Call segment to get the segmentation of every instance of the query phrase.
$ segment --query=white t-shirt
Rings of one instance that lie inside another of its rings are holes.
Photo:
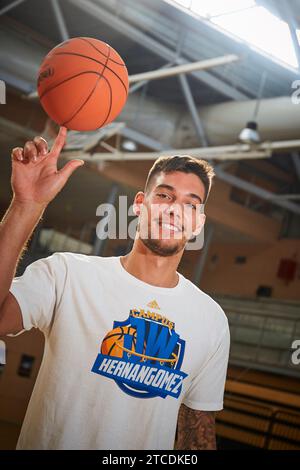
[[[27,267],[23,275],[14,279],[10,290],[19,303],[22,313],[24,329],[39,328],[45,335],[45,349],[40,369],[27,410],[16,449],[101,449],[106,450],[173,449],[180,403],[197,410],[222,410],[228,360],[230,339],[227,319],[221,307],[211,298],[179,273],[179,283],[173,288],[163,288],[150,285],[129,274],[122,265],[119,257],[102,257],[68,253],[55,253],[47,258],[36,261]]]

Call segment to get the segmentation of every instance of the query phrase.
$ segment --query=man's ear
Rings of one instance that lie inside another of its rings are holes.
[[[197,236],[202,230],[204,226],[206,219],[206,215],[204,214],[200,214],[199,217],[199,222],[196,228],[193,232],[193,236]]]
[[[144,202],[145,194],[141,191],[139,191],[135,196],[133,204],[133,211],[136,216],[139,216],[141,212],[143,203]]]

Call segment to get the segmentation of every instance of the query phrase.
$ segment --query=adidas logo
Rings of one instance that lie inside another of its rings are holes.
[[[156,300],[154,300],[150,302],[147,304],[148,307],[156,309],[160,309],[160,308]]]

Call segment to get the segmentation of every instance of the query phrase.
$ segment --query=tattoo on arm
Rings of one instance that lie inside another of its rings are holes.
[[[178,418],[177,430],[174,450],[216,450],[215,418],[215,412],[194,410],[182,404],[179,411]]]

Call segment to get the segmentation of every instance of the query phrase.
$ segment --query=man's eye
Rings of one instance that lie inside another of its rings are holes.
[[[167,194],[163,193],[157,193],[157,196],[161,198],[169,198],[171,197]]]
[[[192,203],[188,203],[187,206],[191,207],[194,211],[196,209],[196,205]]]

